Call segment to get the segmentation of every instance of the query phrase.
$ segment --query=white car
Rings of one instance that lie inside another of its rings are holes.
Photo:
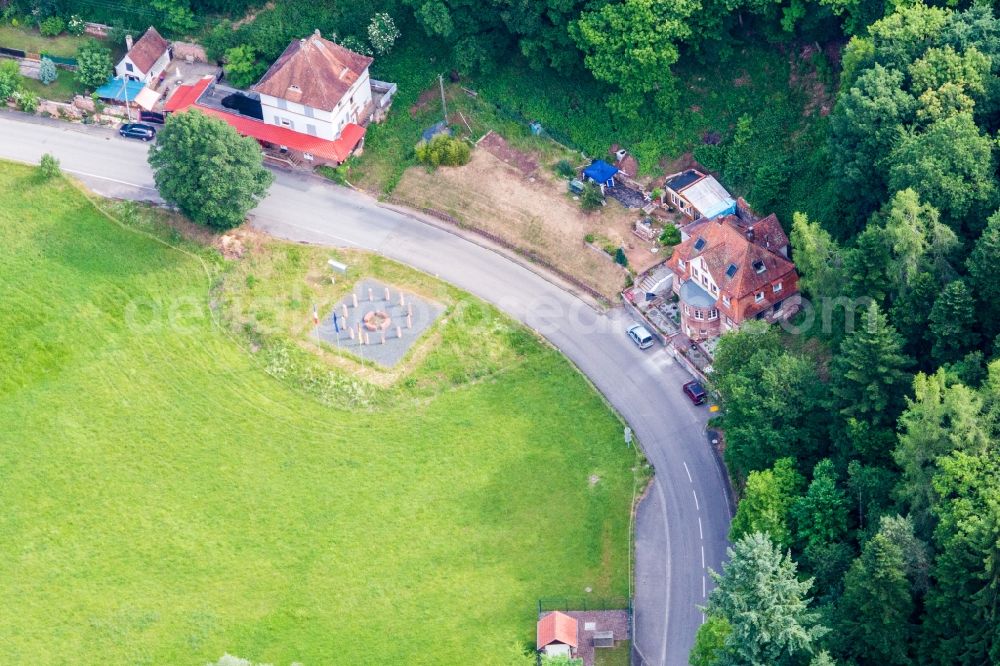
[[[655,339],[651,333],[641,324],[635,324],[627,329],[627,334],[640,349],[646,349],[650,347],[655,343]]]

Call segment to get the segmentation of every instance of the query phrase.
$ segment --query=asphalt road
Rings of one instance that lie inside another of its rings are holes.
[[[644,663],[683,666],[703,616],[699,608],[712,584],[706,573],[707,566],[718,570],[725,553],[730,513],[723,476],[705,437],[706,408],[691,405],[679,388],[689,378],[662,347],[641,351],[623,334],[631,320],[621,308],[601,313],[557,283],[495,248],[484,247],[430,221],[381,206],[368,196],[309,177],[279,171],[268,196],[252,214],[254,226],[277,237],[339,247],[355,247],[374,251],[437,276],[492,303],[544,336],[582,370],[632,427],[657,475],[637,512],[635,547],[635,644]],[[11,113],[0,113],[0,157],[36,164],[42,153],[53,153],[65,169],[101,195],[155,201],[159,200],[146,161],[146,144],[122,139],[110,130],[39,119]]]

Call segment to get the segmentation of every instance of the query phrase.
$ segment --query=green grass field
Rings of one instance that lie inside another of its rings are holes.
[[[24,26],[0,25],[0,45],[9,48],[23,50],[30,53],[38,54],[42,52],[61,57],[74,57],[79,48],[92,37],[88,35],[76,36],[65,33],[56,37],[45,37],[40,34],[37,29]]]
[[[75,94],[81,94],[85,92],[85,87],[78,82],[73,71],[60,68],[57,71],[57,79],[47,86],[38,80],[26,77],[22,79],[23,86],[41,98],[64,102],[71,102]]]
[[[428,336],[429,349],[398,382],[383,388],[365,383],[366,401],[332,400],[303,383],[320,362],[289,332],[285,343],[312,359],[276,373],[271,351],[283,336],[280,326],[264,334],[241,317],[265,318],[268,310],[297,311],[299,300],[255,302],[282,292],[280,280],[305,280],[319,252],[264,246],[255,258],[235,267],[131,209],[123,226],[106,218],[67,182],[41,183],[30,168],[0,163],[0,497],[1,661],[6,663],[203,664],[227,653],[275,664],[528,664],[538,596],[580,595],[588,585],[597,597],[627,593],[629,524],[635,458],[622,447],[620,424],[589,385],[563,358],[477,300],[389,262],[356,260],[366,271],[438,293],[456,313],[466,307],[473,315],[451,317]],[[208,302],[229,307],[236,298],[251,299],[245,314],[208,315]],[[483,340],[484,353],[461,354],[470,340]],[[323,372],[344,373],[336,364],[325,364]]]

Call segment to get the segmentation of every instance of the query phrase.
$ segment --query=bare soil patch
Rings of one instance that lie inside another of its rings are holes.
[[[531,154],[517,150],[511,147],[502,136],[491,131],[484,136],[479,142],[479,146],[505,163],[515,167],[526,176],[532,176],[538,169],[538,162]]]
[[[394,193],[395,197],[412,206],[433,209],[447,214],[467,226],[501,238],[522,250],[537,255],[556,268],[590,286],[608,298],[614,300],[624,284],[625,274],[608,256],[586,245],[583,239],[589,234],[606,238],[624,246],[631,265],[640,271],[663,257],[649,252],[649,244],[631,233],[638,211],[628,210],[612,201],[597,213],[585,214],[566,192],[565,182],[544,169],[538,169],[532,178],[526,178],[520,169],[504,162],[489,151],[476,149],[468,166],[454,168],[441,168],[431,173],[421,167],[413,167],[406,171]]]

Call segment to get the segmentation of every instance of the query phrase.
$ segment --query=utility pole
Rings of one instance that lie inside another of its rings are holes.
[[[443,75],[439,73],[439,84],[441,97],[444,116],[444,121],[447,126],[448,123],[448,118],[447,109],[443,84]]]

